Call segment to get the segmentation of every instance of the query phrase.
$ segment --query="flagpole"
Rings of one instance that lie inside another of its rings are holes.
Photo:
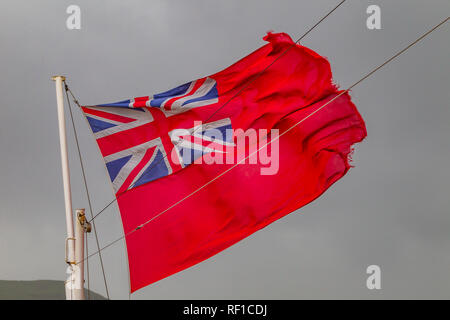
[[[66,251],[66,261],[69,265],[67,272],[69,276],[65,284],[66,300],[80,300],[84,299],[84,283],[82,266],[76,264],[76,257],[75,253],[76,241],[74,231],[74,227],[72,211],[72,205],[69,167],[65,123],[63,92],[63,82],[66,78],[63,76],[57,75],[52,77],[52,80],[55,81],[56,89],[57,110],[58,114],[59,132],[61,157],[62,171],[64,192],[67,236],[65,245]],[[78,239],[80,236],[79,232],[77,232]],[[80,243],[80,239],[76,242]]]

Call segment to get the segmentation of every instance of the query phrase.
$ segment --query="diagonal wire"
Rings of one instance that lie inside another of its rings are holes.
[[[347,0],[342,0],[331,10],[318,21],[311,27],[299,38],[291,44],[278,56],[269,64],[262,70],[256,74],[249,80],[245,83],[242,86],[233,96],[213,112],[211,114],[204,122],[208,121],[218,112],[225,107],[228,103],[239,95],[255,81],[269,68],[300,42],[305,37],[331,14]],[[134,186],[137,181],[133,183],[126,190],[119,194],[105,206],[96,214],[91,218],[90,222],[100,215],[122,195]],[[148,170],[151,170],[168,157],[168,153],[160,159],[151,166],[150,166]],[[202,127],[198,127],[194,129],[193,134],[199,129]],[[175,148],[179,143],[178,141],[174,144]],[[71,93],[74,100],[76,100],[72,93]]]
[[[87,182],[85,171],[80,149],[77,132],[73,116],[72,108],[68,94],[68,86],[64,80],[65,89],[66,93],[66,98],[68,103],[72,125],[74,133],[80,163],[82,172],[83,180],[85,188],[91,217],[93,216],[92,206],[88,187]],[[104,266],[103,261],[101,254],[99,254],[100,261],[103,277],[106,293],[108,300],[110,299],[109,294]],[[98,250],[100,250],[100,246],[97,232],[96,227],[94,221],[92,221],[93,228]]]
[[[449,20],[450,17],[448,17],[418,38],[406,47],[398,52],[390,58],[369,72],[357,81],[348,87],[346,90],[342,91],[332,99],[330,100],[290,127],[278,136],[267,143],[254,152],[214,178],[194,191],[148,220],[117,239],[111,242],[98,251],[91,254],[90,257],[109,247],[126,237],[146,226],[146,225],[182,202],[200,191],[230,171],[238,165],[252,156],[260,150],[275,141],[312,116],[343,95],[349,92],[353,88],[376,72],[423,39]]]

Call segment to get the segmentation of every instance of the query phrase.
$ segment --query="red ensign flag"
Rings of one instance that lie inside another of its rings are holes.
[[[366,135],[365,124],[347,93],[314,112],[341,92],[333,85],[330,65],[326,59],[306,47],[294,45],[288,34],[269,34],[264,39],[269,43],[222,71],[161,93],[108,104],[82,107],[97,140],[116,194],[126,237],[132,292],[202,261],[216,254],[274,221],[314,200],[349,170],[348,155],[353,144],[361,141]],[[277,61],[261,74],[259,73],[279,57]]]

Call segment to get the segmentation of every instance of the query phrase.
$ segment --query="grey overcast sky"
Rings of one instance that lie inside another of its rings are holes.
[[[207,261],[136,292],[131,299],[263,298],[284,299],[311,298],[450,298],[450,72],[450,22],[354,89],[351,95],[367,124],[368,138],[355,149],[353,169],[316,201],[276,222]],[[54,84],[49,78],[56,73],[66,75],[70,86],[83,104],[96,104],[155,93],[220,70],[264,44],[262,38],[268,30],[289,33],[294,39],[302,34],[335,5],[339,0],[252,0],[130,1],[102,0],[40,1],[4,0],[0,3],[0,41],[1,45],[0,76],[0,280],[65,279],[64,247],[65,223]],[[330,60],[335,80],[343,89],[450,14],[450,0],[348,1],[303,40],[304,44]],[[92,195],[94,211],[98,211],[114,197],[96,146],[80,113],[76,111],[75,115]],[[104,251],[105,266],[112,299],[128,299],[127,265],[124,246],[122,241]],[[103,246],[123,234],[118,209],[114,204],[96,221],[101,242]],[[73,136],[69,130],[70,156],[74,208],[87,207]],[[373,264],[381,266],[382,290],[366,289],[366,267]],[[67,8],[72,3],[81,7],[81,30],[68,30],[65,25]],[[371,3],[381,6],[381,30],[367,30],[366,9]],[[91,258],[91,289],[104,294],[98,258]],[[96,247],[91,235],[90,251]]]

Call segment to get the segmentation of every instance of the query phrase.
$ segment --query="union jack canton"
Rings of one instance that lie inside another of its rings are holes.
[[[218,103],[218,94],[215,80],[207,77],[184,84],[168,91],[151,96],[135,98],[114,103],[81,107],[96,139],[105,162],[115,193],[119,193],[171,174],[186,167],[205,154],[213,152],[224,152],[224,148],[232,146],[231,121],[227,118],[205,123],[197,122],[195,116],[187,116],[186,112],[193,109]]]

